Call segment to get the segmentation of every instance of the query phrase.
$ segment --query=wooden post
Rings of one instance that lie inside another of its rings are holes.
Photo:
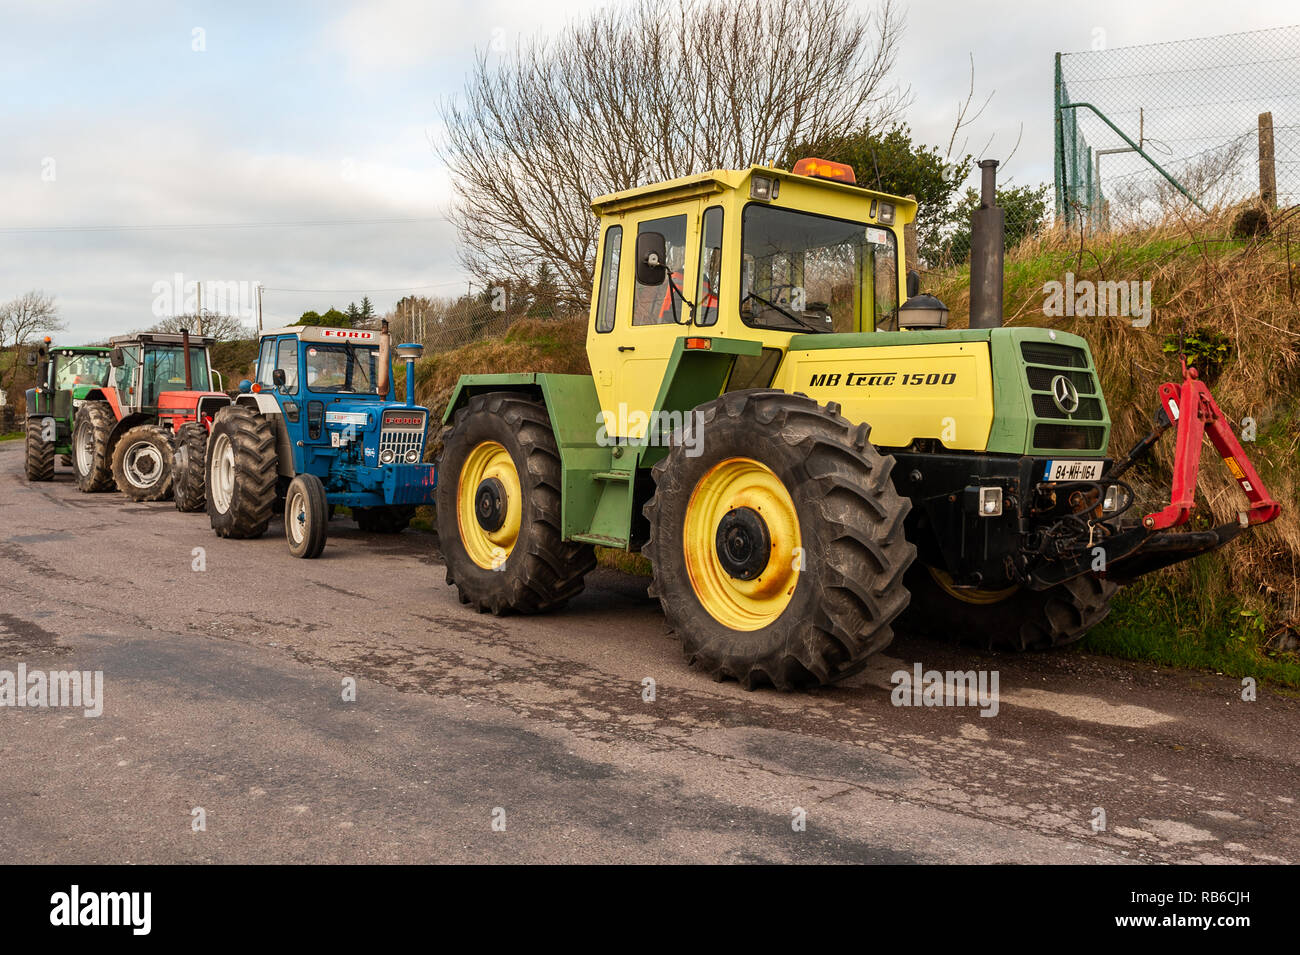
[[[1258,160],[1261,203],[1269,210],[1276,209],[1277,192],[1274,147],[1273,118],[1270,112],[1260,113],[1258,119]]]

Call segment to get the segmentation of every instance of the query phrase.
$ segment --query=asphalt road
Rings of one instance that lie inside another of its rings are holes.
[[[290,558],[278,521],[261,541],[219,541],[204,515],[181,515],[169,504],[134,505],[115,493],[82,495],[63,466],[52,485],[28,485],[21,472],[21,442],[0,443],[0,671],[102,670],[103,715],[65,708],[0,706],[0,858],[15,862],[902,862],[1300,862],[1300,749],[1295,744],[1300,702],[1262,689],[1256,702],[1242,702],[1240,681],[1210,674],[1169,671],[1070,652],[1025,656],[980,654],[902,636],[854,683],[794,696],[717,683],[687,668],[642,580],[600,570],[566,611],[541,618],[493,618],[460,606],[429,534],[368,535],[339,519],[321,560]],[[891,704],[892,672],[922,668],[997,671],[1000,693],[995,717],[972,707],[902,707]],[[346,680],[356,681],[355,701],[343,700]]]

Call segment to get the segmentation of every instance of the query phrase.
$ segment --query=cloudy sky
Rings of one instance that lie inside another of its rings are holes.
[[[269,326],[368,295],[381,311],[407,292],[446,296],[464,288],[453,231],[443,218],[452,188],[429,143],[439,136],[438,104],[459,90],[476,48],[509,50],[519,38],[549,30],[599,4],[583,0],[370,0],[366,2],[101,2],[0,0],[0,301],[36,287],[54,295],[70,328],[63,340],[87,341],[152,324],[156,283],[196,279],[266,285],[264,309]],[[905,4],[906,30],[897,78],[915,97],[906,117],[921,140],[945,146],[974,56],[977,92],[994,97],[969,138],[966,150],[1001,159],[1024,134],[1006,174],[1019,184],[1048,181],[1051,174],[1052,53],[1089,49],[1097,42],[1116,47],[1283,25],[1297,20],[1292,0],[1268,0],[1232,6],[1230,23],[1219,0],[1100,0],[1079,4],[915,0]]]

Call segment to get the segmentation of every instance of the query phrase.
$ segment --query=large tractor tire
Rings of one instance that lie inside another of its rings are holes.
[[[298,474],[291,482],[285,496],[284,527],[291,554],[298,558],[313,559],[321,555],[326,543],[328,530],[329,508],[325,489],[319,478],[312,474]]]
[[[243,539],[259,537],[264,534],[270,521],[275,503],[278,465],[274,423],[247,405],[232,405],[220,409],[216,415],[209,440],[205,482],[206,507],[212,527],[219,537]]]
[[[439,539],[447,570],[447,583],[457,586],[461,602],[495,614],[540,612],[557,608],[582,591],[586,574],[596,566],[593,546],[564,541],[561,535],[561,461],[547,410],[541,403],[513,393],[491,393],[472,397],[446,432],[436,500]]]
[[[997,591],[954,588],[947,573],[917,562],[907,580],[913,595],[911,605],[899,624],[900,632],[942,638],[986,649],[1015,651],[1046,650],[1075,643],[1109,614],[1111,599],[1119,585],[1087,575],[1038,591],[1015,587]]]
[[[172,466],[173,450],[170,433],[160,425],[147,424],[129,428],[118,440],[112,453],[112,470],[116,487],[127,497],[137,502],[153,502],[167,499],[172,493]]]
[[[53,442],[44,440],[44,419],[37,417],[27,418],[26,427],[25,469],[27,481],[53,481],[55,467],[55,447]]]
[[[894,462],[869,443],[869,425],[855,425],[839,415],[837,407],[779,391],[737,391],[699,406],[691,416],[689,440],[676,443],[654,470],[656,493],[644,508],[651,534],[643,550],[653,566],[653,595],[659,597],[669,629],[681,638],[688,662],[718,679],[735,678],[747,689],[769,684],[783,690],[832,682],[857,672],[892,639],[891,623],[909,603],[903,577],[916,552],[903,533],[910,502],[897,493],[889,477]]]
[[[108,440],[116,420],[107,401],[87,401],[80,406],[74,419],[72,440],[74,469],[78,489],[86,493],[104,491],[113,487],[112,467],[108,452]]]
[[[204,510],[206,503],[206,463],[207,431],[203,424],[193,422],[181,426],[177,433],[173,458],[173,497],[176,510],[183,512],[196,512]]]
[[[392,534],[400,533],[407,528],[415,513],[415,507],[407,505],[395,505],[391,506],[363,507],[353,508],[353,514],[360,530],[369,533]]]

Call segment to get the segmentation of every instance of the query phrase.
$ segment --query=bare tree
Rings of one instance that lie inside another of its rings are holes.
[[[865,13],[850,0],[811,4],[789,0],[678,0],[676,6],[638,0],[629,5],[607,8],[565,28],[554,39],[529,41],[501,60],[481,52],[460,100],[443,104],[445,139],[436,145],[458,189],[451,215],[461,237],[463,263],[481,283],[528,279],[542,261],[553,267],[562,303],[585,303],[590,293],[597,226],[589,205],[597,195],[716,168],[738,168],[773,162],[799,142],[826,142],[869,123],[884,125],[899,114],[908,94],[889,80],[903,26],[890,0]]]
[[[252,329],[243,325],[238,316],[211,312],[205,310],[202,317],[202,333],[219,341],[227,341],[253,338],[255,334]],[[200,327],[197,314],[169,316],[148,329],[155,332],[180,333],[184,328],[197,335]]]
[[[53,297],[38,290],[33,290],[0,305],[0,353],[9,352],[13,357],[12,361],[0,360],[0,391],[8,391],[16,377],[18,368],[23,367],[24,363],[19,352],[40,335],[51,334],[64,330],[67,325],[58,318],[58,310]]]

